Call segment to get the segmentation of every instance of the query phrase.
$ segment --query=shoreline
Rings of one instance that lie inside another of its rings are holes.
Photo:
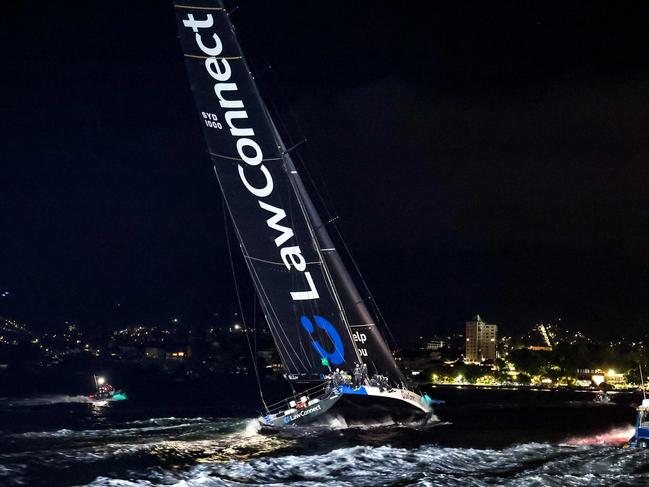
[[[440,388],[449,389],[469,389],[476,390],[481,389],[488,390],[527,391],[562,392],[562,391],[591,393],[596,393],[601,390],[596,388],[570,387],[566,386],[546,387],[531,385],[493,385],[471,384],[426,383],[416,383],[420,387]],[[610,394],[631,393],[640,392],[639,388],[612,389],[605,392]]]

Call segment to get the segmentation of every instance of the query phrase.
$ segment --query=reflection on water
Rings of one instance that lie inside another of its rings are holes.
[[[565,441],[566,444],[571,445],[621,445],[626,444],[633,435],[635,430],[634,426],[629,425],[622,427],[615,427],[603,432],[584,436],[571,437]]]

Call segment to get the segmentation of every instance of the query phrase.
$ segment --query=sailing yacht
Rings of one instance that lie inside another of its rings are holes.
[[[234,27],[223,4],[208,0],[180,0],[175,10],[187,71],[209,153],[246,264],[288,380],[294,389],[302,387],[303,391],[275,405],[267,406],[260,420],[266,426],[299,425],[321,420],[332,415],[342,416],[346,420],[370,422],[391,418],[398,421],[426,420],[432,416],[431,399],[410,389],[389,348],[352,279],[312,201],[260,94],[241,50]],[[355,373],[355,383],[346,380]]]

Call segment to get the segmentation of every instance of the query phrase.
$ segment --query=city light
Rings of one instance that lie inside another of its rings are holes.
[[[603,383],[605,379],[604,375],[597,374],[592,376],[592,380],[595,385],[598,386]]]

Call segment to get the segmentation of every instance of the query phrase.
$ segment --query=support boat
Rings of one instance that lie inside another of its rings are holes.
[[[105,377],[101,376],[93,375],[95,387],[95,392],[87,396],[89,400],[94,403],[103,403],[111,401],[119,401],[126,400],[127,396],[124,391],[115,389],[113,386],[106,381]]]

